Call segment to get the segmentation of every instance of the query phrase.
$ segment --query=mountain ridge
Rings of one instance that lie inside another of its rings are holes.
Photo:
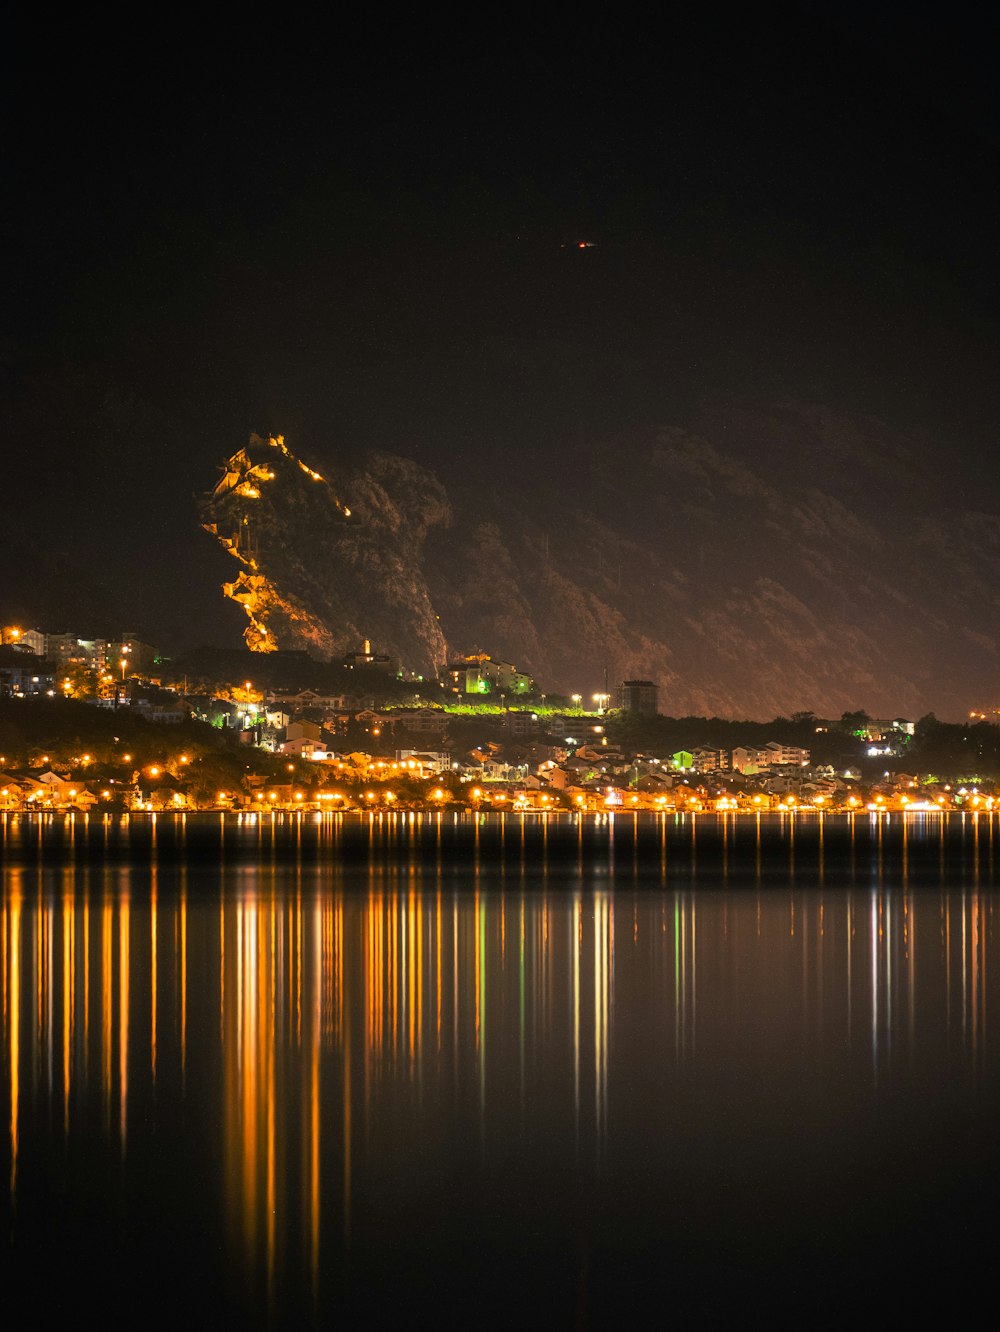
[[[201,520],[222,534],[249,517],[258,561],[275,599],[270,611],[276,643],[337,656],[366,637],[427,676],[452,652],[479,647],[516,662],[554,693],[601,688],[606,665],[611,678],[648,677],[659,683],[662,708],[676,714],[767,715],[810,708],[829,715],[860,705],[877,712],[967,711],[1000,679],[1000,516],[968,506],[932,518],[923,500],[934,475],[911,442],[877,421],[840,417],[822,408],[782,402],[770,408],[715,410],[695,429],[665,428],[630,446],[594,448],[553,479],[497,462],[480,475],[439,476],[409,458],[378,452],[316,466],[335,479],[333,501],[283,443],[256,441],[278,470],[256,498],[231,489],[204,502]]]

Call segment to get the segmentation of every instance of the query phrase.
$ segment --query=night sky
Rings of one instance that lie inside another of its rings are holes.
[[[613,12],[577,11],[548,31],[508,10],[398,27],[384,14],[366,35],[332,29],[198,31],[119,29],[90,20],[77,31],[22,21],[6,51],[4,389],[5,411],[1,612],[57,628],[110,611],[169,647],[237,642],[242,620],[217,592],[227,566],[195,524],[193,497],[252,430],[281,432],[307,458],[379,448],[498,485],[506,468],[567,469],[579,450],[610,439],[627,459],[630,444],[720,401],[791,398],[881,418],[940,462],[943,490],[995,512],[1000,503],[995,437],[998,415],[996,31],[983,17],[960,4],[924,16],[886,7],[798,5],[633,26]]]

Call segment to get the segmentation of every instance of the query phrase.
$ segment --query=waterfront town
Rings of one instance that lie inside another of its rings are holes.
[[[804,711],[769,723],[671,717],[661,712],[658,687],[651,680],[624,680],[589,694],[547,695],[518,667],[479,650],[449,661],[434,681],[415,676],[367,641],[335,663],[318,663],[302,651],[261,655],[206,649],[185,660],[169,660],[135,633],[108,640],[6,625],[0,650],[0,809],[134,812],[487,810],[542,813],[835,811],[986,812],[1000,806],[1000,712],[978,703],[960,725],[928,718],[873,718],[860,711],[826,719]]]

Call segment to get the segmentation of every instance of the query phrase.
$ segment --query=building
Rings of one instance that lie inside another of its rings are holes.
[[[192,710],[183,700],[166,698],[157,700],[139,699],[137,703],[139,714],[152,723],[163,724],[179,724],[187,720]]]
[[[304,689],[296,693],[269,691],[267,695],[268,707],[276,705],[284,711],[309,709],[328,710],[343,710],[349,706],[350,700],[347,695],[341,694],[322,693],[312,689]]]
[[[288,744],[301,740],[310,740],[319,743],[322,737],[322,728],[314,722],[305,719],[301,719],[290,723],[287,727],[285,739]]]
[[[443,735],[449,728],[450,716],[441,709],[427,708],[401,709],[395,710],[389,715],[393,723],[408,731],[423,734]]]
[[[636,714],[653,715],[658,714],[658,687],[650,680],[628,680],[621,683],[617,690],[617,708],[623,712]]]
[[[13,630],[5,631],[5,642],[11,641],[24,650],[31,652],[40,657],[45,657],[47,636],[41,631],[33,628],[28,630]],[[11,637],[7,637],[8,633]]]
[[[16,631],[18,645],[52,661],[59,671],[72,664],[82,665],[99,673],[106,671],[124,675],[148,674],[157,659],[156,649],[133,634],[125,634],[120,639],[82,638],[71,632],[52,632],[36,629]]]
[[[399,660],[388,655],[373,652],[371,641],[365,638],[361,650],[346,654],[343,660],[343,665],[348,669],[365,670],[391,676],[400,675],[401,668]]]
[[[508,711],[504,717],[504,727],[511,735],[518,736],[536,735],[543,729],[537,714],[524,711]]]
[[[707,746],[698,746],[692,752],[692,767],[696,773],[708,773],[722,771],[727,767],[727,751]]]
[[[772,760],[767,752],[754,746],[741,746],[733,749],[731,755],[731,767],[733,771],[747,775],[751,775],[759,772],[769,766]]]
[[[51,633],[36,629],[21,631],[19,638],[20,647],[50,660],[58,667],[64,667],[71,661],[84,659],[78,647],[78,641],[75,635],[70,633]]]
[[[475,653],[464,657],[446,667],[444,675],[445,680],[455,693],[516,695],[530,693],[534,683],[530,676],[518,671],[513,664],[493,659],[488,653]]]
[[[404,749],[396,750],[396,760],[401,765],[405,764],[408,769],[412,767],[421,776],[444,774],[452,770],[454,762],[453,755],[447,751],[439,751]]]
[[[292,739],[287,739],[279,745],[281,754],[294,756],[308,760],[328,757],[327,745],[321,740],[302,737]]]
[[[52,664],[12,645],[0,648],[0,697],[21,697],[49,693],[53,687]]]
[[[156,649],[151,645],[141,640],[133,633],[127,633],[122,635],[120,643],[116,642],[113,646],[116,651],[120,646],[121,654],[118,659],[126,658],[127,662],[126,673],[145,675],[151,670],[157,658]]]
[[[790,745],[784,745],[773,741],[766,744],[763,753],[768,756],[766,761],[769,766],[794,766],[803,767],[808,765],[810,757],[810,750]]]

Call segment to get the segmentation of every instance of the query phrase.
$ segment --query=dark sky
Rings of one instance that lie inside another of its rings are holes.
[[[182,30],[164,13],[150,32],[87,20],[76,30],[23,17],[6,52],[4,367],[7,543],[0,601],[22,615],[52,615],[77,577],[83,602],[113,594],[161,636],[232,638],[240,619],[218,615],[218,557],[193,535],[192,494],[209,484],[215,464],[253,429],[283,431],[307,455],[376,447],[408,454],[434,468],[474,469],[497,457],[556,469],[591,439],[631,440],[720,399],[789,396],[875,416],[930,440],[990,505],[1000,502],[993,442],[998,418],[996,28],[972,6],[933,11],[816,3],[666,18],[656,28],[581,10],[547,31],[507,10],[397,26],[386,13],[365,34],[333,28]]]

